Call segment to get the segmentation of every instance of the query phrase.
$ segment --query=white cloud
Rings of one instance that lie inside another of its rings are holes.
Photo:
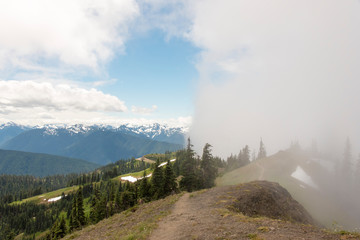
[[[107,85],[115,84],[117,81],[118,80],[114,78],[109,80],[96,81],[91,84],[95,87],[97,87]]]
[[[94,89],[86,90],[88,89],[79,88],[64,84],[54,85],[48,82],[20,81],[0,81],[0,108],[5,112],[21,112],[27,109],[35,110],[35,109],[61,112],[64,111],[71,111],[94,112],[98,111],[113,112],[122,112],[127,110],[124,102],[113,96]]]
[[[359,143],[360,129],[358,123],[360,119],[360,113],[355,104],[360,102],[358,91],[360,87],[360,46],[360,5],[358,1],[320,0],[316,1],[276,0],[272,1],[262,0],[205,0],[190,3],[191,30],[187,34],[187,38],[203,50],[197,64],[200,77],[195,112],[193,120],[192,135],[195,145],[201,146],[206,142],[211,142],[215,150],[227,154],[231,152],[235,153],[247,143],[256,149],[262,136],[270,152],[287,147],[291,139],[298,139],[303,142],[320,136],[324,139],[336,139],[343,143],[347,134]]]
[[[44,71],[51,65],[76,67],[87,67],[95,70],[103,63],[109,60],[114,54],[115,49],[122,49],[128,33],[128,27],[130,23],[139,13],[138,5],[135,0],[100,0],[96,1],[78,0],[55,0],[51,1],[43,0],[28,1],[24,0],[14,0],[1,3],[0,10],[0,69],[5,70],[10,67],[27,70]]]
[[[156,111],[158,107],[155,105],[154,105],[150,108],[146,108],[142,107],[132,106],[131,111],[134,113],[146,115],[148,115]]]

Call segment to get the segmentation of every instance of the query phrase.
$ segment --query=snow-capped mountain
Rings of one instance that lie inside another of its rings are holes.
[[[57,124],[48,124],[50,125],[38,126],[30,128],[22,128],[22,126],[15,126],[22,131],[8,135],[6,140],[1,143],[0,148],[12,150],[51,154],[82,159],[100,164],[104,164],[118,160],[134,157],[139,157],[148,153],[161,153],[167,151],[173,151],[182,148],[184,144],[186,128],[175,128],[160,124],[138,125],[125,124],[120,126],[98,125],[89,125],[77,124],[73,125]],[[4,129],[8,129],[4,127],[0,132],[0,136]]]
[[[12,122],[7,122],[9,123],[0,124],[0,145],[4,143],[14,137],[25,131],[29,130],[30,128],[26,126],[19,125]]]
[[[178,144],[184,144],[184,137],[187,132],[187,128],[183,127],[170,127],[166,125],[162,125],[157,123],[142,125],[124,124],[119,126],[103,125],[91,125],[77,124],[73,125],[59,124],[52,124],[33,127],[37,129],[43,130],[43,135],[58,135],[62,133],[66,132],[71,135],[85,135],[97,131],[107,131],[125,133],[130,135],[135,136],[166,142]]]

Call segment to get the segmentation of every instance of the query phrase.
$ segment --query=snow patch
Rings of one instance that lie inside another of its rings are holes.
[[[318,187],[313,181],[311,177],[299,166],[297,166],[296,170],[291,174],[291,178],[292,177],[312,187],[317,189]]]
[[[49,202],[55,202],[61,199],[62,197],[63,196],[60,196],[46,200]]]
[[[121,177],[121,180],[126,181],[128,181],[133,183],[139,180],[144,179],[142,178],[144,177],[136,178],[132,176],[124,176],[126,177]],[[167,162],[164,162],[162,163],[157,167],[161,167],[167,164]],[[146,178],[148,178],[152,176],[152,173],[151,173],[147,175],[146,174]],[[171,159],[170,162],[172,162],[176,161],[176,159]]]
[[[167,164],[167,162],[164,162],[162,163],[157,167],[161,167]],[[176,159],[171,159],[170,162],[172,162],[176,161]]]
[[[130,176],[125,176],[127,177],[121,177],[121,180],[128,181],[133,183],[137,181],[138,179],[134,177]]]

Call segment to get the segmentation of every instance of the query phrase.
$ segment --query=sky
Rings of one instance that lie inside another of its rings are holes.
[[[36,0],[32,1],[20,0],[6,1],[0,0],[0,122],[11,121],[33,124],[48,122],[68,122],[110,123],[129,122],[141,123],[155,121],[176,125],[190,125],[190,135],[198,151],[207,141],[213,145],[215,154],[237,153],[247,143],[252,150],[257,150],[261,137],[269,153],[288,147],[291,141],[298,141],[305,146],[316,139],[320,148],[331,150],[336,146],[343,146],[348,136],[351,141],[355,157],[360,151],[360,93],[360,11],[360,0],[271,0],[142,0],[56,1]]]
[[[167,123],[171,125],[189,126],[194,109],[193,98],[198,74],[194,63],[199,50],[191,41],[163,29],[163,21],[172,14],[166,3],[147,1],[121,0],[91,1],[50,1],[42,0],[30,1],[17,0],[13,1],[1,1],[0,20],[0,122],[12,121],[32,125],[48,123],[107,123],[111,124],[131,122],[139,123],[156,122]]]

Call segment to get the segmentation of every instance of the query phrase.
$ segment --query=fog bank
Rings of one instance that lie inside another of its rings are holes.
[[[199,150],[207,141],[214,146],[214,153],[223,156],[238,152],[246,143],[253,149],[258,149],[262,137],[269,154],[288,147],[291,141],[299,141],[302,146],[308,147],[314,138],[321,150],[334,150],[336,145],[342,152],[346,137],[350,137],[355,155],[359,152],[360,142],[360,44],[360,2],[352,0],[340,1],[335,0],[299,1],[278,0],[274,1],[258,0],[246,1],[236,0],[232,1],[202,1],[195,4],[192,12],[193,24],[187,37],[203,50],[197,63],[200,78],[192,127],[190,133],[194,144]]]

